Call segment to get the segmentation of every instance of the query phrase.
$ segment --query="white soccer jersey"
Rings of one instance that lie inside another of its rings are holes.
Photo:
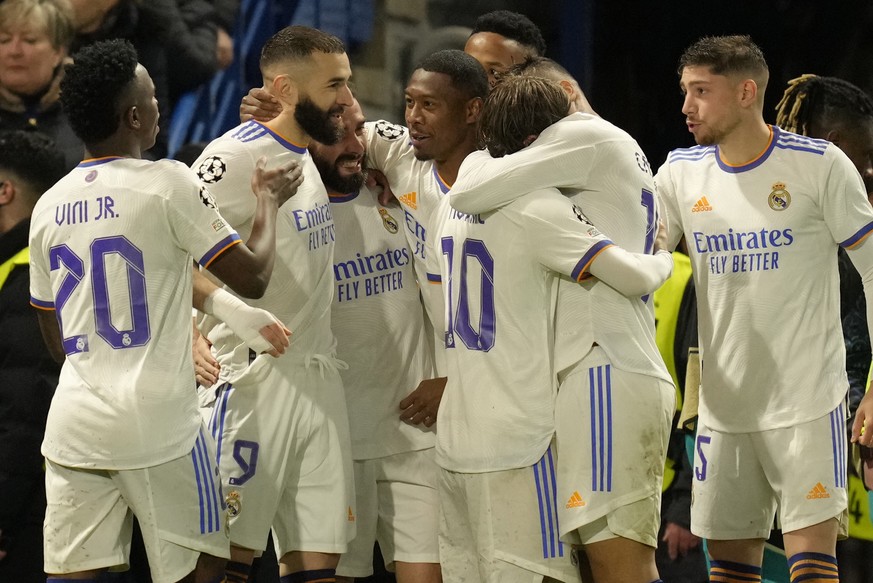
[[[657,214],[654,184],[648,162],[636,141],[623,130],[595,115],[575,113],[546,128],[532,145],[516,153],[500,158],[493,158],[485,151],[475,152],[465,159],[456,182],[448,196],[452,206],[462,212],[478,213],[501,207],[522,193],[545,187],[565,188],[564,193],[600,231],[625,250],[638,253],[651,253],[657,228]],[[609,286],[592,281],[581,287],[574,282],[563,280],[558,293],[556,332],[556,370],[560,371],[582,359],[595,342],[602,347],[616,368],[671,380],[654,341],[654,317],[649,297],[627,298]]]
[[[43,195],[33,211],[30,239],[31,257],[31,303],[38,308],[56,310],[66,357],[49,413],[42,452],[51,461],[70,467],[122,470],[156,465],[189,454],[200,429],[191,352],[192,257],[205,266],[240,239],[219,215],[208,192],[184,164],[168,161],[155,162],[114,157],[85,161]]]
[[[829,414],[845,397],[847,385],[839,310],[837,244],[849,249],[863,241],[873,228],[873,214],[858,173],[846,156],[834,144],[786,132],[774,126],[770,144],[758,158],[744,166],[730,166],[721,160],[716,146],[673,150],[655,178],[667,211],[672,246],[684,235],[692,263],[698,300],[699,334],[702,347],[700,413],[708,427],[725,432],[753,432],[795,425]],[[869,243],[858,252],[873,253]]]
[[[432,447],[434,443],[433,432],[400,421],[398,403],[424,379],[433,377],[430,346],[425,335],[424,313],[414,271],[412,253],[403,232],[402,213],[396,207],[386,208],[378,204],[375,193],[364,187],[360,192],[342,196],[330,195],[332,212],[337,230],[337,241],[334,257],[335,294],[332,309],[332,328],[337,340],[337,356],[350,366],[341,373],[349,412],[353,457],[358,460],[369,459]]]
[[[437,461],[446,470],[473,473],[528,467],[539,461],[549,444],[554,431],[555,370],[553,364],[553,309],[559,273],[577,280],[584,278],[590,263],[599,252],[612,244],[584,218],[577,207],[555,190],[539,190],[520,198],[497,212],[471,216],[457,212],[444,199],[437,212],[430,270],[439,269],[447,306],[446,352],[448,383],[438,412]]]
[[[383,120],[366,123],[367,155],[371,165],[384,173],[402,208],[402,227],[412,250],[416,277],[420,286],[428,317],[436,333],[440,336],[443,325],[441,318],[444,311],[441,294],[437,293],[427,285],[426,255],[428,242],[428,232],[432,230],[433,214],[450,187],[439,175],[433,161],[421,161],[416,158],[409,137],[407,128]],[[437,344],[437,365],[441,367],[441,348]]]
[[[333,291],[333,254],[335,230],[327,194],[317,170],[307,150],[288,141],[263,125],[252,121],[238,126],[211,143],[192,167],[213,194],[223,216],[246,238],[250,234],[256,206],[256,198],[251,189],[251,177],[258,159],[265,155],[271,168],[295,158],[302,165],[304,180],[296,194],[279,209],[276,224],[276,258],[271,279],[264,296],[256,300],[244,300],[249,304],[270,311],[292,331],[293,337],[288,352],[270,364],[290,359],[288,355],[330,354],[334,340],[330,328],[330,307]],[[222,368],[222,379],[230,378],[249,365],[249,351],[241,339],[222,322],[209,332],[208,337],[212,341]]]

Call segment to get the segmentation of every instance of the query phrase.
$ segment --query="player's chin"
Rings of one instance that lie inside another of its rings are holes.
[[[432,160],[434,156],[431,152],[424,148],[413,146],[413,152],[417,160],[424,161]]]

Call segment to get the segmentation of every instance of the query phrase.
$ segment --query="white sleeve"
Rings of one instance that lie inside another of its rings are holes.
[[[192,167],[200,181],[209,190],[217,204],[223,217],[236,229],[242,233],[244,237],[248,236],[257,206],[257,199],[251,188],[251,178],[256,164],[250,152],[244,148],[231,149],[221,142],[207,147]],[[235,142],[231,145],[239,144]]]
[[[42,231],[34,220],[31,224],[29,238],[30,257],[29,261],[30,279],[30,304],[41,309],[54,309],[54,296],[51,286],[50,271],[48,263],[47,250],[42,248],[41,237]]]
[[[835,241],[846,249],[852,249],[861,244],[873,230],[873,209],[868,200],[867,193],[860,175],[857,170],[845,154],[835,146],[829,144],[825,155],[832,155],[833,159],[824,187],[820,189],[821,197],[821,206],[825,221]]]
[[[556,190],[538,192],[535,197],[524,197],[522,214],[525,219],[525,231],[540,263],[550,269],[581,282],[592,275],[628,297],[641,296],[654,291],[672,274],[672,258],[668,252],[651,255],[631,253],[617,247],[588,220],[579,208]]]
[[[171,189],[166,198],[166,215],[172,231],[180,248],[187,250],[202,266],[206,267],[219,255],[234,245],[240,243],[240,238],[236,231],[225,221],[216,208],[215,201],[205,186],[199,185],[196,179],[181,163],[178,168],[171,169],[174,173]],[[164,172],[169,173],[171,167]]]
[[[543,188],[565,188],[584,189],[588,173],[592,169],[597,150],[586,131],[587,123],[584,118],[574,114],[546,128],[531,145],[515,153],[499,158],[493,158],[486,152],[475,152],[466,158],[459,171],[459,175],[449,194],[451,205],[459,211],[470,214],[482,213],[499,208],[527,193]],[[506,184],[511,184],[513,188],[507,189]]]
[[[636,297],[652,293],[663,285],[666,280],[672,275],[673,265],[672,255],[667,250],[662,250],[654,255],[637,254],[628,252],[616,246],[611,246],[598,255],[591,264],[588,270],[590,274],[627,297]]]
[[[411,148],[407,128],[384,120],[373,122],[366,122],[365,127],[366,148],[368,165],[384,173],[390,182],[396,182],[398,177],[393,175],[404,152]]]

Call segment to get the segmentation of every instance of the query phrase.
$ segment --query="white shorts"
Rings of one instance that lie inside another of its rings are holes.
[[[272,366],[252,385],[246,378],[231,385],[226,383],[218,388],[209,426],[217,440],[224,495],[230,517],[230,537],[233,545],[264,551],[271,526],[278,558],[291,551],[343,553],[355,533],[355,500],[347,414],[340,376],[333,367],[305,366]]]
[[[440,471],[440,556],[443,581],[447,583],[537,583],[548,577],[568,583],[581,581],[578,569],[571,560],[572,548],[559,540],[556,506],[555,457],[550,447],[541,460],[532,467],[477,474],[455,473],[444,469]]]
[[[387,570],[394,571],[394,562],[417,563],[439,563],[438,523],[439,505],[437,482],[439,469],[434,460],[434,448],[402,453],[386,457],[354,462],[357,503],[357,535],[341,558],[337,570],[338,575],[354,578],[363,578],[373,574],[373,545],[378,541]]]
[[[847,439],[844,408],[841,404],[833,412],[820,418],[797,426],[752,433],[723,433],[708,428],[703,417],[699,420],[696,438],[691,516],[692,531],[698,536],[716,540],[768,538],[778,506],[778,521],[784,532],[790,532],[836,518],[840,521],[843,537],[847,527]]]
[[[582,529],[604,517],[613,535],[656,547],[660,518],[660,503],[664,466],[674,410],[675,390],[671,383],[658,378],[614,369],[602,348],[595,348],[562,379],[556,400],[556,443],[559,456],[558,473],[558,513],[562,540],[572,544],[586,544],[595,541],[587,540],[590,529]]]
[[[156,466],[130,470],[89,470],[66,467],[46,459],[46,484],[47,506],[44,528],[44,568],[47,573],[60,574],[104,568],[125,569],[128,564],[134,515],[138,519],[150,565],[152,578],[155,583],[175,583],[193,570],[201,553],[229,558],[229,544],[212,439],[202,430],[190,454]]]

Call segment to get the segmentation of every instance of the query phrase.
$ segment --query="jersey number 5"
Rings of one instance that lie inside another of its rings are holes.
[[[453,274],[455,243],[453,237],[443,237],[441,241],[442,253],[447,256],[448,281],[446,309],[446,331],[445,342],[446,348],[455,348],[455,334],[459,337],[465,346],[470,350],[487,352],[494,346],[495,340],[494,269],[494,261],[482,240],[467,239],[463,242],[461,256],[459,293],[456,307],[453,292]],[[479,278],[479,320],[478,331],[473,327],[472,322],[468,280],[469,258],[473,258],[480,265]]]
[[[92,295],[97,333],[107,343],[115,349],[122,349],[145,345],[150,339],[150,335],[143,253],[124,236],[114,236],[94,240],[90,247],[90,273],[93,291]],[[51,271],[65,267],[67,271],[58,289],[55,300],[56,311],[65,353],[69,355],[88,351],[87,335],[83,334],[64,336],[64,328],[61,314],[64,306],[86,275],[86,264],[69,246],[63,244],[51,248],[49,255]],[[128,298],[132,325],[129,329],[118,330],[113,323],[109,299],[110,295],[106,269],[107,257],[117,255],[126,265]]]

